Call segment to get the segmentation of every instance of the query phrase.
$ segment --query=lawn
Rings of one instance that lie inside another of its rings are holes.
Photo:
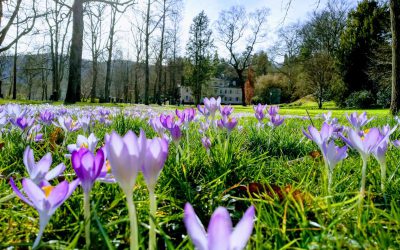
[[[168,155],[155,187],[157,209],[154,218],[157,236],[156,243],[158,249],[193,249],[194,246],[183,221],[185,204],[189,202],[206,229],[211,216],[219,206],[227,208],[234,227],[252,204],[255,208],[254,226],[247,244],[248,249],[400,249],[400,183],[399,162],[400,150],[392,145],[392,141],[397,140],[400,134],[396,129],[384,139],[388,146],[386,154],[386,178],[381,179],[381,165],[372,155],[368,157],[364,198],[360,200],[360,184],[362,177],[362,159],[357,151],[349,146],[346,158],[338,163],[332,172],[332,182],[328,191],[327,170],[318,145],[304,136],[302,130],[313,124],[319,131],[325,122],[321,114],[329,112],[313,107],[283,107],[278,111],[285,119],[282,125],[274,127],[267,126],[269,117],[263,119],[264,126],[259,126],[252,107],[235,107],[231,117],[237,116],[238,124],[232,130],[227,124],[235,119],[226,119],[221,128],[211,125],[204,127],[205,118],[198,112],[195,120],[178,125],[183,137],[172,136],[168,128],[163,128],[165,136],[169,140]],[[0,106],[1,136],[0,145],[0,247],[22,249],[31,247],[39,230],[39,218],[37,210],[15,196],[9,182],[11,177],[21,189],[21,180],[29,176],[23,161],[24,151],[28,145],[34,152],[35,161],[39,160],[49,151],[52,156],[52,168],[64,162],[66,171],[52,180],[50,184],[55,185],[65,180],[70,182],[77,178],[68,155],[67,145],[75,144],[79,135],[89,136],[89,130],[99,139],[98,148],[107,143],[104,137],[114,131],[123,137],[130,129],[138,135],[142,129],[148,139],[160,136],[149,123],[149,119],[158,119],[161,113],[174,115],[175,107],[112,105],[103,108],[81,104],[65,107],[61,105],[26,105]],[[91,249],[129,249],[131,228],[125,194],[117,183],[112,184],[96,181],[90,194],[90,229]],[[40,246],[45,249],[80,249],[85,247],[84,193],[82,187],[78,187],[73,193],[54,213],[44,231]],[[137,212],[139,249],[147,249],[149,244],[149,216],[150,198],[145,177],[140,172],[133,188],[133,199]],[[367,141],[374,127],[382,128],[385,124],[394,129],[398,122],[389,115],[389,110],[367,110],[367,116],[375,118],[356,131]],[[328,119],[329,126],[337,128],[345,125],[343,136],[349,139],[349,131],[354,128],[346,118],[346,114],[362,111],[333,109],[332,116],[338,118],[338,126]],[[91,117],[86,133],[82,128],[72,132],[56,127],[59,117],[71,117],[75,124],[85,125],[81,117]],[[39,114],[47,110],[55,116],[47,126]],[[26,119],[34,118],[34,122],[23,129],[17,120],[22,117]],[[347,144],[336,134],[327,139],[342,147]],[[206,136],[212,142],[208,151],[201,142]],[[40,123],[41,129],[32,133],[32,127]],[[33,140],[38,134],[42,134],[42,140]],[[111,170],[115,166],[110,158]],[[217,112],[216,120],[222,116]],[[382,181],[386,185],[382,191]]]

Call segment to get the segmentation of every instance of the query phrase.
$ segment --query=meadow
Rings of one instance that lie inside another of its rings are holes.
[[[255,112],[252,107],[218,107],[214,120],[206,107],[197,108],[179,107],[179,113],[171,106],[166,108],[128,105],[103,107],[80,105],[70,106],[39,104],[5,104],[0,107],[0,248],[26,249],[32,246],[39,231],[39,215],[35,208],[19,199],[10,186],[10,178],[20,190],[21,180],[29,177],[24,154],[28,146],[32,149],[36,163],[49,152],[52,157],[51,169],[64,162],[65,171],[50,180],[53,187],[66,180],[70,183],[78,177],[71,163],[69,145],[76,145],[78,135],[88,137],[92,132],[99,140],[94,149],[105,147],[105,158],[110,156],[111,135],[113,130],[121,136],[132,130],[138,137],[142,129],[147,138],[163,137],[168,143],[168,153],[155,187],[157,206],[154,216],[150,210],[150,199],[146,177],[139,172],[133,189],[133,199],[137,212],[139,249],[148,249],[151,230],[150,221],[154,221],[156,236],[156,249],[194,249],[184,222],[184,205],[189,202],[206,229],[213,212],[219,207],[226,207],[234,227],[251,205],[255,207],[254,226],[245,249],[400,249],[400,158],[398,121],[385,110],[368,110],[365,118],[359,110],[333,110],[330,117],[327,110],[307,109],[299,107],[284,107],[279,109],[261,106]],[[90,249],[127,249],[130,245],[132,225],[126,202],[126,196],[118,184],[95,181],[90,193]],[[81,184],[55,211],[45,228],[38,249],[84,249],[87,242],[85,231],[84,191]],[[318,131],[325,127],[331,128],[329,136],[324,136],[324,130],[318,133],[322,140],[318,141],[309,126],[315,127]],[[358,136],[362,143],[371,143],[364,153],[351,139]],[[363,160],[367,160],[365,176],[365,196],[359,188],[363,180]],[[324,152],[324,143],[329,146],[328,141],[334,143],[333,155]],[[109,157],[107,172],[112,176],[115,166]],[[339,160],[337,147],[348,149]],[[378,148],[383,150],[384,159],[374,156]],[[374,132],[379,134],[374,145],[371,138]],[[382,164],[386,165],[386,173],[382,178]],[[359,112],[352,121],[349,117],[354,112]],[[76,146],[89,148],[88,143]]]

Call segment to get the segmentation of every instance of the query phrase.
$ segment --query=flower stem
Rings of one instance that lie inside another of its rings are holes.
[[[39,232],[35,240],[33,246],[32,244],[32,249],[36,249],[38,247],[45,228],[48,223],[50,218],[46,216],[40,216],[39,219]]]
[[[90,195],[88,192],[84,192],[84,215],[85,229],[85,233],[86,249],[90,249],[91,240],[90,237],[90,224],[91,220],[90,215],[91,215],[90,210]]]
[[[363,163],[362,168],[361,186],[360,191],[360,198],[359,202],[361,203],[365,195],[365,191],[366,177],[367,160],[366,158],[362,158]]]
[[[130,223],[130,231],[131,229],[130,236],[130,248],[131,250],[135,250],[139,249],[138,246],[138,229],[136,213],[136,209],[133,201],[132,194],[130,194],[126,193],[127,204],[128,208]]]
[[[153,250],[156,249],[156,239],[155,222],[157,206],[156,201],[156,197],[154,191],[149,189],[150,207],[150,219],[149,217],[150,222],[149,243],[149,250]]]
[[[382,162],[380,166],[381,166],[381,189],[385,202],[386,203],[387,203],[386,198],[385,188],[386,184],[386,163]]]
[[[368,158],[364,157],[362,157],[362,163],[363,161],[362,170],[361,185],[360,190],[358,206],[359,213],[358,218],[358,227],[361,228],[362,215],[363,207],[363,203],[365,194],[366,172]]]

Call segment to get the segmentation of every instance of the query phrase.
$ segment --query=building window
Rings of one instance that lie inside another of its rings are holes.
[[[223,92],[221,88],[220,93],[221,95]]]
[[[227,90],[225,90],[225,94],[227,94]]]
[[[189,98],[188,95],[187,97],[186,95],[186,102]]]
[[[232,94],[232,90],[230,90],[230,94]]]
[[[224,101],[227,101],[227,97],[224,97]]]
[[[237,103],[239,100],[239,98],[237,96],[236,99]]]
[[[232,101],[232,99],[233,98],[229,97],[229,101]]]

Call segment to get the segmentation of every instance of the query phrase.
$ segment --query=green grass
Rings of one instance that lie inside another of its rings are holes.
[[[209,156],[201,144],[201,136],[198,132],[199,125],[195,123],[190,126],[188,145],[184,136],[180,144],[182,152],[177,160],[178,149],[171,143],[167,161],[159,179],[156,190],[158,203],[157,217],[159,249],[193,249],[182,221],[184,203],[190,202],[201,220],[206,226],[214,210],[219,206],[227,207],[235,225],[249,206],[254,203],[256,210],[255,227],[247,249],[400,249],[400,195],[399,150],[391,147],[388,153],[388,176],[393,176],[387,186],[387,202],[384,201],[380,188],[380,172],[378,163],[371,158],[368,167],[367,186],[368,192],[361,217],[363,222],[361,228],[357,227],[358,214],[357,201],[361,171],[361,158],[351,150],[348,158],[334,169],[333,194],[329,207],[323,188],[324,182],[322,175],[324,167],[320,158],[314,159],[308,155],[318,147],[303,136],[301,130],[311,124],[309,120],[297,119],[287,119],[283,125],[272,131],[268,129],[257,130],[255,117],[240,119],[243,131],[234,130],[230,136],[224,131],[209,132],[213,145]],[[38,216],[36,211],[17,198],[5,199],[12,191],[7,180],[10,176],[18,181],[27,174],[22,161],[22,152],[28,144],[21,137],[19,132],[15,131],[2,137],[5,144],[0,154],[0,248],[14,247],[20,250],[31,245],[38,231]],[[92,249],[107,249],[109,245],[117,249],[129,248],[129,224],[125,198],[117,184],[96,183],[91,195],[92,207]],[[42,237],[42,247],[47,249],[84,248],[83,217],[83,191],[79,188],[54,214]],[[148,214],[149,206],[147,189],[142,176],[139,177],[133,193],[138,213],[141,249],[147,249],[148,239]],[[146,121],[119,115],[113,119],[112,127],[106,128],[97,123],[94,132],[101,139],[113,129],[122,135],[129,130],[137,132],[143,127],[148,137],[156,136]],[[67,166],[67,173],[73,173],[69,160],[65,158],[66,148],[59,145],[51,145],[48,141],[50,134],[55,129],[51,126],[45,135],[45,142],[31,145],[37,160],[47,152],[53,152],[53,167],[63,161]],[[264,194],[249,197],[248,193],[242,191],[236,186],[246,185],[253,182],[283,187],[292,186],[284,199]],[[370,126],[394,125],[394,120],[388,116],[388,110],[367,110],[368,115],[377,116]],[[280,114],[307,116],[306,108],[282,108]],[[309,109],[309,113],[315,126],[320,127],[322,121],[313,117],[327,110]],[[348,126],[344,114],[353,111],[335,109],[332,114]],[[235,112],[252,112],[252,107],[235,107]],[[67,139],[66,145],[75,142],[78,133],[73,133]],[[397,138],[400,134],[396,132],[392,138]],[[296,192],[301,192],[300,200]],[[168,110],[176,108],[171,105]]]

